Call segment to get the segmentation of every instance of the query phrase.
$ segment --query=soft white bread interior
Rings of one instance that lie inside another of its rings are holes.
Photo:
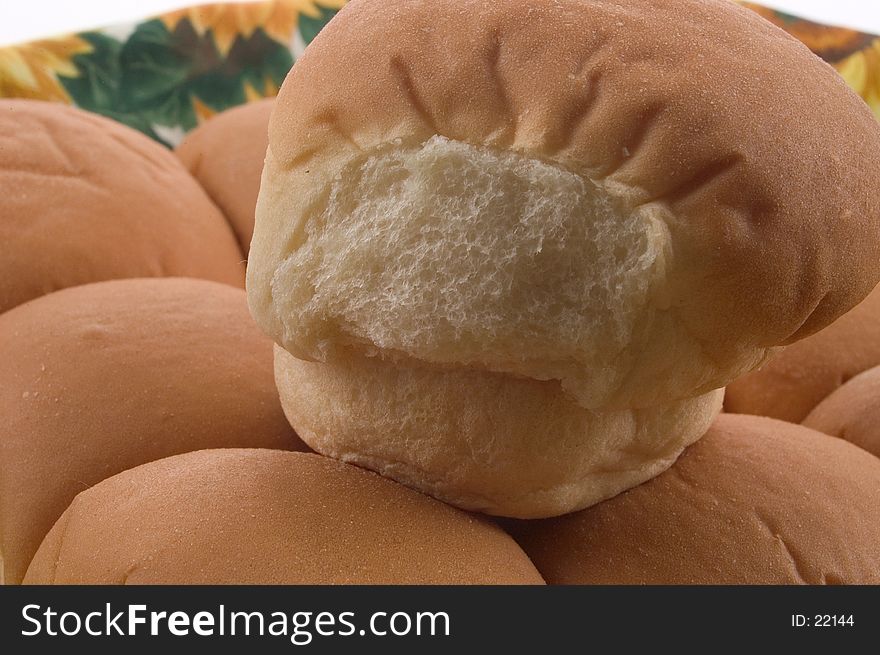
[[[349,163],[332,183],[321,219],[305,225],[305,242],[288,255],[275,273],[274,305],[293,341],[292,349],[303,357],[332,358],[338,347],[370,344],[392,356],[402,355],[429,362],[472,366],[545,380],[559,380],[588,407],[604,405],[608,389],[618,389],[637,362],[630,344],[647,336],[638,328],[645,307],[661,289],[669,236],[665,224],[651,214],[627,214],[593,182],[559,167],[513,153],[482,148],[436,136],[419,146],[385,148]],[[652,334],[672,339],[673,322],[656,320]],[[665,355],[695,357],[699,353],[677,351]],[[669,359],[659,368],[665,371],[674,363]]]

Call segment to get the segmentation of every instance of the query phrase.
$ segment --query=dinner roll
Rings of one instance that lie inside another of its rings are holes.
[[[672,465],[684,446],[701,437],[721,407],[721,391],[652,408],[595,413],[576,404],[557,381],[542,381],[465,368],[442,370],[423,364],[404,365],[356,356],[331,363],[304,362],[276,346],[276,380],[284,411],[297,433],[317,452],[366,467],[460,507],[500,515],[528,518],[546,516],[592,504],[648,479]]]
[[[0,99],[0,240],[0,313],[31,299],[62,288],[116,278],[179,276],[203,278],[241,286],[244,272],[241,252],[221,213],[176,158],[163,147],[142,134],[109,119],[61,104],[27,100]]]
[[[115,476],[78,495],[43,542],[28,571],[24,583],[53,584],[543,584],[540,575],[516,543],[494,524],[450,507],[370,472],[316,455],[266,450],[229,449],[194,452],[150,463]]]
[[[880,573],[880,460],[848,443],[796,425],[761,417],[723,414],[701,440],[686,450],[673,467],[651,481],[587,510],[554,519],[510,523],[509,528],[550,584],[878,584]]]
[[[433,366],[439,376],[464,371],[507,376],[500,389],[527,380],[551,383],[599,421],[638,409],[662,417],[686,402],[699,403],[704,412],[688,411],[694,422],[665,435],[664,459],[713,418],[712,391],[761,363],[776,347],[810,335],[859,302],[880,278],[880,124],[832,69],[790,36],[747,10],[724,0],[622,0],[613,3],[576,0],[351,1],[324,29],[294,66],[276,100],[248,267],[249,302],[258,324],[294,357],[338,367],[325,375],[339,379],[353,357],[397,367],[389,382],[408,380],[410,367]],[[468,447],[473,454],[504,452],[508,434],[491,429]],[[395,403],[388,442],[409,443],[404,428],[410,409]],[[362,447],[318,427],[324,452],[354,452]],[[619,449],[644,450],[630,441],[644,430],[628,428],[605,436]],[[549,478],[527,490],[511,478],[509,496],[537,494],[562,482]],[[417,467],[417,446],[389,454],[404,467]],[[451,478],[449,460],[442,469],[425,471],[425,479]],[[561,456],[563,445],[552,438],[535,447]],[[580,448],[606,448],[584,430]],[[616,492],[644,477],[621,474]],[[606,496],[583,491],[579,507]],[[560,501],[553,513],[577,509]],[[642,471],[657,470],[656,462],[642,462]],[[595,471],[578,473],[590,485]]]
[[[176,150],[177,155],[227,217],[236,234],[240,247],[247,254],[253,232],[255,208],[268,140],[268,121],[275,99],[264,99],[227,110],[215,116],[189,133]]]
[[[0,557],[6,583],[19,583],[39,543],[77,493],[105,478],[148,461],[197,449],[240,446],[306,450],[284,418],[272,377],[272,344],[250,319],[243,290],[208,281],[169,278],[110,281],[63,290],[32,301],[0,315]]]
[[[806,426],[833,436],[842,438],[880,457],[880,365],[854,377],[827,397],[813,409],[802,423]]]
[[[880,286],[877,286],[862,303],[820,332],[788,347],[774,357],[760,369],[752,372],[731,383],[726,390],[725,407],[729,412],[762,415],[797,423],[801,422],[821,401],[850,379],[862,372],[880,364]]]
[[[769,348],[815,332],[861,300],[877,282],[880,263],[880,198],[873,190],[880,173],[880,124],[833,70],[791,37],[749,11],[724,0],[625,0],[610,4],[574,0],[407,2],[353,0],[320,34],[292,70],[277,100],[249,270],[250,301],[258,322],[296,356],[322,360],[343,347],[558,381],[587,407],[636,406],[708,392],[764,359]],[[688,39],[669,38],[688,26]]]

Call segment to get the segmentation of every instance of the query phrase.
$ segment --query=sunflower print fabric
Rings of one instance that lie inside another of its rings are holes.
[[[95,30],[8,47],[0,47],[0,97],[18,97],[68,103],[116,119],[169,146],[176,145],[188,131],[217,112],[247,102],[275,95],[294,60],[347,0],[271,0],[266,2],[206,5],[175,11],[138,23]],[[821,25],[746,2],[746,6],[795,36],[832,65],[880,117],[880,37],[852,30]]]

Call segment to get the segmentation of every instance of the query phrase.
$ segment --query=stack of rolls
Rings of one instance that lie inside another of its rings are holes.
[[[794,39],[744,9],[722,0],[596,3],[569,0],[408,2],[354,0],[322,31],[290,73],[275,103],[247,273],[248,300],[257,323],[276,341],[276,378],[285,412],[300,436],[317,452],[364,466],[463,508],[517,518],[547,517],[583,509],[657,476],[706,431],[718,412],[722,387],[765,361],[775,350],[823,328],[864,298],[880,276],[880,196],[880,128],[868,109],[830,68]],[[668,38],[684,24],[692,27],[687,40]]]
[[[830,68],[782,31],[728,0],[507,0],[351,0],[315,39],[291,71],[277,98],[219,114],[196,129],[173,154],[111,121],[68,108],[16,100],[0,119],[0,292],[0,571],[11,584],[880,584],[880,338],[880,123]],[[247,258],[247,293],[238,288]]]

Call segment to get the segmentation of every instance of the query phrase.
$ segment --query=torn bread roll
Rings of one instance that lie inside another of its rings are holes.
[[[107,118],[58,103],[0,98],[0,312],[55,290],[109,279],[176,276],[208,279],[241,287],[244,279],[243,257],[231,228],[201,187],[172,153],[145,135]]]
[[[67,289],[36,299],[0,315],[0,521],[0,573],[7,583],[18,583],[42,539],[78,492],[123,470],[170,455],[207,448],[248,447],[307,450],[284,418],[272,376],[272,342],[256,327],[248,313],[244,292],[232,286],[194,279],[164,278],[109,281]]]
[[[439,380],[468,372],[486,377],[480,388],[498,390],[483,412],[501,411],[508,389],[527,381],[546,384],[573,405],[594,414],[581,430],[580,454],[572,457],[570,431],[537,430],[529,449],[506,444],[521,437],[471,423],[429,441],[433,447],[478,458],[477,468],[522,456],[509,470],[528,470],[534,450],[585,464],[561,478],[510,477],[506,489],[467,507],[513,516],[562,513],[587,506],[656,474],[662,462],[638,455],[660,452],[666,465],[709,424],[716,410],[717,389],[762,362],[777,347],[817,331],[865,297],[880,275],[880,198],[872,191],[880,174],[880,126],[864,104],[833,71],[798,42],[752,13],[723,0],[584,2],[570,0],[407,2],[353,0],[322,31],[291,71],[275,104],[248,268],[248,299],[257,322],[293,357],[325,366],[331,394],[284,399],[294,424],[311,426],[313,446],[395,476],[428,460],[420,440],[406,438],[410,407],[387,400],[382,443],[369,450],[350,440],[364,413],[330,417],[329,409],[360,392],[372,400],[371,389],[344,389],[345,370],[375,367],[392,397],[404,398],[410,370],[431,368]],[[436,456],[442,467],[407,476],[407,482],[429,492],[472,462]],[[464,405],[453,401],[430,409],[438,426],[481,419],[436,416]],[[610,447],[621,454],[608,468],[590,469]],[[645,447],[638,442],[658,425],[675,426]],[[640,417],[637,427],[616,420],[622,413]],[[484,490],[460,488],[458,497],[481,496]],[[618,424],[600,435],[586,425]],[[688,39],[673,38],[686,25]],[[517,423],[517,406],[506,421]]]
[[[507,525],[549,584],[880,584],[880,460],[855,446],[804,427],[762,417],[721,414],[706,436],[685,451],[672,468],[654,479],[615,498],[578,513],[540,521],[512,521]]]
[[[24,577],[26,584],[543,584],[540,574],[513,540],[492,522],[465,513],[367,471],[316,455],[268,450],[227,449],[201,451],[164,459],[121,473],[79,494],[45,539]]]

